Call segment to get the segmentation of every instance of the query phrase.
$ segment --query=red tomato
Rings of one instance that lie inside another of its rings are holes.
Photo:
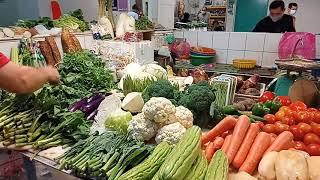
[[[293,111],[287,106],[282,106],[279,110],[279,111],[283,111],[285,114],[285,116],[294,117],[294,111]]]
[[[276,121],[276,116],[272,114],[268,114],[264,116],[264,121],[265,119],[266,123],[270,124],[274,124]]]
[[[294,115],[296,123],[297,122],[308,122],[309,121],[309,117],[308,112],[304,111],[297,111]]]
[[[318,110],[314,108],[308,108],[307,111],[310,112],[318,112]]]
[[[267,124],[263,126],[262,131],[266,132],[267,133],[276,133],[276,126],[273,124]]]
[[[284,117],[281,122],[284,124],[286,124],[290,126],[290,125],[294,125],[295,123],[294,119],[295,118],[291,117],[287,116],[289,117]]]
[[[264,123],[262,122],[257,122],[258,126],[259,124],[260,129],[262,129],[264,125]]]
[[[290,109],[294,110],[295,111],[302,110],[306,110],[307,108],[307,107],[304,103],[300,101],[297,101],[289,105]]]
[[[315,123],[311,123],[312,131],[314,133],[319,136],[320,136],[320,124]]]
[[[309,123],[314,122],[315,116],[315,114],[318,112],[309,112],[308,110],[308,120],[305,122]]]
[[[312,128],[309,124],[303,123],[299,123],[298,126],[304,133],[305,134],[312,132]]]
[[[281,106],[283,107],[280,107],[278,111],[284,111],[284,112],[288,110],[291,110],[290,107],[286,106]]]
[[[320,140],[319,136],[315,135],[317,134],[311,133],[309,133],[305,135],[304,138],[304,142],[306,145],[313,144],[320,144]]]
[[[283,132],[284,131],[289,131],[290,128],[289,125],[284,124],[280,123],[276,123],[278,124],[275,124],[276,128],[276,134],[279,134]]]
[[[310,144],[306,147],[306,151],[310,154],[308,155],[315,156],[320,156],[320,145],[318,144]]]
[[[299,141],[295,141],[294,144],[294,149],[304,151],[306,151],[306,146],[303,142]]]
[[[259,98],[259,102],[264,103],[268,101],[272,101],[274,99],[275,95],[274,93],[269,91],[265,91],[261,97]]]
[[[294,125],[290,127],[290,132],[293,133],[294,137],[294,140],[303,140],[304,136],[304,132],[296,125]]]
[[[279,96],[274,99],[278,101],[283,105],[281,106],[289,106],[291,103],[290,98],[287,96]]]
[[[277,121],[281,121],[285,116],[285,112],[283,111],[278,111],[275,115]]]
[[[313,121],[317,123],[320,123],[320,111],[316,112],[314,112],[314,116]]]

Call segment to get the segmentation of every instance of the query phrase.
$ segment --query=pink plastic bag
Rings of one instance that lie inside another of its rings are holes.
[[[279,44],[278,55],[280,59],[286,59],[290,58],[295,55],[307,59],[315,59],[316,55],[316,38],[315,34],[303,32],[286,32],[288,33],[284,33],[281,39]]]

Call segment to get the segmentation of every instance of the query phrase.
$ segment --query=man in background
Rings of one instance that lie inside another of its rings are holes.
[[[283,1],[281,0],[276,0],[271,3],[269,7],[270,15],[262,19],[256,26],[253,30],[253,32],[260,32],[275,33],[294,32],[296,31],[294,25],[293,18],[291,15],[285,14],[285,6]]]
[[[198,20],[202,22],[208,23],[209,15],[211,13],[208,12],[206,7],[203,7],[198,13]]]
[[[292,16],[293,18],[294,24],[294,28],[295,26],[296,19],[296,15],[298,8],[298,4],[296,3],[289,3],[288,7],[287,14]]]
[[[128,16],[130,16],[134,18],[136,20],[140,19],[139,18],[139,13],[138,15],[139,11],[138,8],[136,4],[135,3],[132,7],[132,9],[129,13],[128,11]]]
[[[183,16],[183,17],[180,22],[185,23],[191,22],[189,18],[190,18],[190,14],[186,12],[185,12]]]

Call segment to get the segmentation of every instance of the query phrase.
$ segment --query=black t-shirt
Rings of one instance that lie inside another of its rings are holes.
[[[284,14],[282,18],[278,21],[277,22],[273,22],[271,18],[268,16],[261,20],[256,26],[253,31],[254,32],[260,32],[275,33],[294,32],[295,32],[294,23],[293,17],[289,15],[285,14]]]

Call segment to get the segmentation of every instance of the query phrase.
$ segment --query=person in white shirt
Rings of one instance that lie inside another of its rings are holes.
[[[135,3],[132,7],[132,9],[129,13],[128,11],[128,16],[130,16],[134,18],[136,20],[140,19],[139,18],[139,16],[138,12],[139,12],[136,4]]]
[[[208,23],[209,15],[211,13],[208,12],[206,7],[203,7],[198,13],[198,20],[202,22]]]

